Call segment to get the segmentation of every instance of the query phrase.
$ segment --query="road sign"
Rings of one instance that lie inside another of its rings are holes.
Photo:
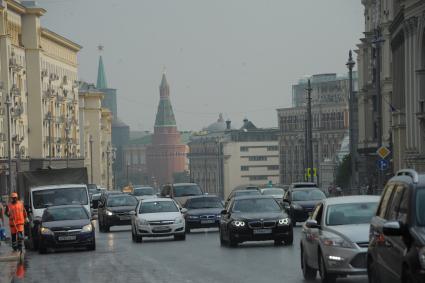
[[[307,172],[306,176],[309,177],[311,177],[313,173],[314,178],[315,177],[317,176],[317,168],[313,168],[313,170],[310,169],[312,168],[307,168]]]
[[[377,154],[383,159],[385,159],[391,152],[387,147],[383,146],[382,146],[377,150]]]
[[[389,162],[388,161],[384,159],[380,159],[379,161],[378,159],[377,165],[379,170],[381,171],[385,171],[387,170],[389,166]]]

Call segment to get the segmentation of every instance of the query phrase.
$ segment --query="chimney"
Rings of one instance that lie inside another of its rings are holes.
[[[231,130],[231,122],[228,118],[228,120],[226,120],[226,130]]]

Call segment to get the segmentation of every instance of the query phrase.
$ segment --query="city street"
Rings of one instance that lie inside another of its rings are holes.
[[[113,282],[240,282],[250,283],[267,282],[304,282],[302,276],[299,263],[299,250],[298,246],[301,227],[295,227],[295,235],[294,246],[288,247],[283,246],[275,247],[272,242],[246,243],[236,248],[221,247],[218,238],[218,233],[214,230],[200,230],[188,235],[186,241],[174,241],[170,238],[164,239],[148,239],[141,244],[132,242],[129,227],[112,228],[110,233],[97,233],[97,248],[96,252],[80,251],[63,251],[42,255],[32,252],[27,252],[24,279],[16,279],[12,282]],[[352,282],[363,283],[367,282],[366,277],[349,278],[338,282]]]

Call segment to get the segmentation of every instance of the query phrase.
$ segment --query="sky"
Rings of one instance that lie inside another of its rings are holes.
[[[42,25],[66,37],[83,46],[79,54],[79,79],[96,83],[99,52],[97,48],[100,44],[104,46],[102,53],[109,88],[117,88],[118,96],[118,116],[134,130],[152,130],[159,99],[159,89],[162,73],[166,72],[171,91],[171,98],[179,130],[199,130],[217,120],[219,113],[223,113],[224,119],[230,119],[235,127],[241,126],[243,118],[247,118],[259,127],[277,127],[277,108],[291,106],[292,85],[304,76],[320,73],[347,73],[346,64],[349,49],[355,49],[364,29],[363,8],[359,0],[47,0],[37,0],[38,4],[48,11],[42,18]]]

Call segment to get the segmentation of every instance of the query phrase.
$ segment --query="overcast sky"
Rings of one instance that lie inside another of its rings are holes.
[[[38,0],[39,5],[48,10],[42,21],[42,25],[84,46],[79,55],[79,73],[80,79],[96,83],[98,59],[97,45],[104,45],[103,57],[109,87],[118,89],[118,115],[135,130],[152,130],[159,98],[158,87],[164,67],[171,87],[171,98],[179,130],[198,130],[216,120],[220,111],[236,126],[240,126],[246,116],[258,126],[277,127],[276,108],[291,106],[291,85],[303,76],[319,73],[346,73],[346,62],[349,49],[355,49],[363,30],[363,9],[360,0],[112,0]]]

